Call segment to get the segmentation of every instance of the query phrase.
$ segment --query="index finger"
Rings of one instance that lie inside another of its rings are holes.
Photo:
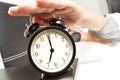
[[[21,5],[13,7],[10,7],[8,11],[8,15],[9,14],[13,16],[26,16],[34,14],[43,13],[49,13],[55,10],[56,9],[61,9],[71,6],[72,2],[71,2],[68,0],[35,0],[37,1],[31,4]]]
[[[36,3],[32,3],[32,4],[21,5],[10,7],[8,11],[8,14],[12,16],[26,16],[39,13],[45,12],[47,9],[45,8],[38,8],[36,5]]]

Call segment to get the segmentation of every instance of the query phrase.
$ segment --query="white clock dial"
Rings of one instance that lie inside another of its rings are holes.
[[[55,28],[48,28],[50,29],[45,29],[41,31],[34,36],[34,40],[33,38],[30,45],[30,53],[29,53],[33,62],[37,68],[39,68],[41,71],[50,73],[54,73],[59,72],[63,70],[69,66],[73,60],[75,55],[74,52],[75,46],[71,40],[71,39],[65,32]]]

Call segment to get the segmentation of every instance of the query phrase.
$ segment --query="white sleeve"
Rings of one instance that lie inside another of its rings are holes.
[[[106,23],[103,28],[103,29],[100,30],[102,31],[96,31],[98,32],[94,31],[89,31],[100,37],[103,38],[103,39],[108,41],[111,42],[111,45],[116,45],[114,44],[120,43],[120,13],[112,13],[114,14],[110,14],[106,15]]]

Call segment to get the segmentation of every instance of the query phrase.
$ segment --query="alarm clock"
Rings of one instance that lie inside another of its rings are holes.
[[[31,36],[28,47],[28,54],[31,64],[39,71],[44,75],[56,76],[60,75],[70,68],[75,58],[76,52],[76,48],[75,43],[72,37],[66,30],[66,24],[61,20],[57,19],[53,19],[48,22],[50,24],[46,27],[43,27],[41,28],[38,23],[34,23],[29,26],[25,31],[24,36],[27,37]]]

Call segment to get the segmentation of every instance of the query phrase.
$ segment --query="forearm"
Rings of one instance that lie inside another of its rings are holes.
[[[84,13],[83,18],[79,23],[80,26],[83,26],[93,31],[100,31],[104,26],[106,22],[106,18],[100,14],[87,10],[84,10]]]

